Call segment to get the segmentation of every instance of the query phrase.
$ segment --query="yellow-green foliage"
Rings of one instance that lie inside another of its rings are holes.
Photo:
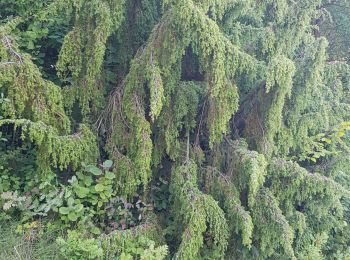
[[[265,113],[266,113],[264,120],[264,125],[266,133],[266,137],[268,144],[270,150],[273,143],[273,139],[276,133],[280,130],[283,116],[282,113],[286,98],[290,98],[292,89],[293,81],[292,81],[294,74],[295,70],[295,66],[293,62],[289,59],[281,55],[278,55],[272,59],[269,65],[268,65],[266,81],[266,93],[272,92],[271,96],[270,105]],[[259,149],[266,154],[270,151],[263,148]]]
[[[227,245],[228,233],[228,229],[224,213],[218,205],[218,204],[211,196],[203,194],[197,187],[197,166],[190,161],[183,165],[176,167],[172,173],[172,179],[171,190],[174,201],[173,210],[178,224],[183,225],[181,229],[183,230],[179,247],[174,259],[223,259]],[[210,236],[210,245],[204,241],[204,235]]]
[[[59,237],[56,241],[60,249],[60,259],[116,259],[114,258],[123,259],[159,260],[164,259],[168,253],[168,249],[166,245],[164,245],[164,240],[156,217],[150,214],[142,224],[127,230],[116,230],[108,234],[103,234],[94,239],[88,232],[80,230],[68,230],[68,234],[65,238]]]
[[[322,200],[326,201],[331,200],[316,207],[318,209],[310,207],[309,210],[316,210],[320,220],[324,214],[326,216],[331,213],[329,208],[333,208],[333,212],[338,211],[341,215],[340,198],[349,196],[349,191],[345,190],[340,184],[329,178],[316,173],[310,173],[295,163],[276,159],[270,164],[269,171],[274,172],[274,175],[271,174],[271,181],[274,178],[283,178],[283,183],[273,182],[271,188],[279,199],[281,204],[287,212],[291,211],[295,206],[306,202],[311,197],[318,199],[322,192]],[[333,213],[334,217],[339,217],[339,215]]]
[[[206,186],[210,185],[210,193],[218,194],[214,197],[223,200],[226,211],[232,228],[242,232],[242,244],[250,248],[252,244],[259,247],[259,253],[262,258],[268,258],[275,254],[294,258],[293,243],[293,231],[281,210],[276,199],[270,191],[264,187],[265,178],[267,178],[267,163],[264,156],[253,151],[249,151],[246,143],[242,140],[233,141],[226,140],[227,144],[222,146],[219,150],[225,150],[224,154],[218,155],[214,155],[214,160],[219,161],[223,171],[220,175],[216,174],[214,180],[206,180]],[[246,198],[246,203],[244,197],[242,200],[242,193]]]
[[[287,211],[293,208],[295,205],[307,200],[312,196],[320,196],[316,195],[321,193],[325,196],[328,196],[334,198],[334,206],[339,205],[339,199],[343,196],[348,196],[349,194],[340,184],[329,178],[316,173],[310,173],[305,169],[299,166],[297,163],[280,159],[273,159],[269,166],[269,178],[272,182],[271,188],[284,206]],[[279,183],[277,179],[281,179],[284,181]]]
[[[51,167],[61,169],[59,170],[67,169],[68,165],[75,169],[79,168],[82,162],[95,162],[97,158],[98,153],[95,136],[86,125],[81,125],[77,133],[70,135],[66,135],[60,136],[58,130],[51,126],[46,125],[42,122],[33,122],[26,119],[7,119],[3,120],[0,120],[0,126],[7,125],[13,125],[15,129],[20,127],[22,132],[21,137],[24,141],[28,139],[30,141],[36,144],[38,148],[37,162],[39,170],[42,174],[50,173]]]
[[[225,175],[220,172],[215,168],[211,167],[207,167],[203,173],[205,185],[205,190],[214,197],[217,201],[221,202],[223,207],[225,211],[225,215],[228,221],[229,228],[238,235],[241,233],[242,239],[242,244],[250,248],[252,243],[253,228],[254,228],[253,224],[252,219],[249,212],[242,205],[239,196],[238,192],[230,177]]]
[[[260,189],[256,197],[256,202],[252,208],[252,216],[255,226],[255,234],[258,238],[258,242],[259,248],[267,258],[275,254],[279,254],[282,256],[292,259],[296,259],[294,254],[293,245],[293,230],[290,226],[286,218],[283,214],[276,199],[269,190],[264,189]]]
[[[157,138],[166,141],[159,144],[165,147],[155,147],[155,150],[159,149],[160,156],[162,156],[164,152],[163,150],[174,160],[181,154],[181,147],[179,139],[181,132],[185,132],[189,136],[196,126],[196,119],[198,115],[199,104],[202,98],[202,94],[207,88],[198,82],[189,81],[184,83],[184,81],[179,83],[175,90],[170,102],[170,108],[162,114],[158,122],[159,133]],[[161,148],[164,148],[162,151]]]
[[[208,104],[207,114],[204,119],[209,132],[210,146],[221,140],[222,134],[227,132],[227,126],[228,122],[238,107],[238,96],[237,89],[234,83],[234,75],[244,71],[252,74],[254,70],[253,59],[231,43],[221,32],[217,24],[205,14],[209,7],[218,5],[218,2],[202,4],[202,8],[197,8],[194,2],[190,0],[184,0],[171,4],[149,38],[145,48],[140,50],[131,64],[130,70],[123,85],[122,114],[112,114],[110,121],[124,126],[110,125],[109,147],[112,155],[116,145],[120,151],[125,151],[131,165],[131,171],[135,172],[132,176],[143,176],[138,178],[146,186],[150,175],[151,159],[153,151],[153,145],[150,139],[151,131],[151,125],[146,116],[146,108],[148,104],[146,97],[150,97],[150,109],[149,113],[152,122],[164,111],[164,117],[169,116],[169,106],[178,106],[170,101],[176,87],[182,86],[179,82],[179,74],[172,71],[179,66],[186,49],[191,45],[199,59],[200,69],[204,72],[206,81],[208,85]],[[124,136],[129,134],[130,138],[120,140],[118,136]],[[169,140],[166,147],[169,152]],[[172,133],[172,140],[177,134]],[[116,103],[116,98],[110,101]],[[125,172],[121,175],[131,175]]]
[[[109,158],[107,165],[100,165],[106,172],[106,179],[99,177],[99,167],[85,182],[97,181],[96,186],[70,180],[75,193],[69,194],[69,186],[61,187],[63,178],[57,178],[58,184],[49,183],[42,200],[35,200],[38,194],[31,194],[40,214],[44,206],[54,215],[52,197],[68,197],[79,205],[79,220],[87,219],[102,229],[113,229],[137,210],[127,203],[120,207],[113,204],[114,196],[126,197],[128,201],[139,200],[136,204],[153,202],[158,214],[164,218],[146,220],[144,224],[125,230],[114,230],[95,239],[74,242],[77,233],[63,243],[69,252],[76,245],[92,244],[107,258],[133,259],[163,259],[168,253],[161,228],[166,228],[170,249],[169,256],[178,259],[222,259],[226,258],[263,259],[347,258],[339,253],[349,245],[348,231],[343,232],[347,224],[349,192],[330,177],[347,183],[348,161],[340,151],[349,152],[347,131],[339,130],[342,138],[333,143],[330,136],[337,135],[336,126],[350,119],[350,67],[343,61],[328,61],[327,40],[321,37],[318,25],[324,18],[322,0],[289,1],[285,0],[246,1],[242,0],[129,0],[55,0],[38,14],[24,19],[15,19],[0,28],[0,122],[0,147],[10,159],[12,150],[20,152],[31,142],[40,173],[79,171],[80,164]],[[54,42],[53,53],[58,54],[57,77],[48,77],[64,85],[62,89],[44,78],[29,56],[19,49],[15,41],[21,30],[30,30],[27,20],[57,20],[62,20],[48,29],[48,38],[40,40],[38,51],[46,50],[45,41]],[[102,192],[107,209],[99,205],[99,220],[95,220],[96,212],[90,211],[90,219],[85,214],[82,197],[94,194],[108,178],[108,196]],[[20,177],[8,178],[6,168],[0,178],[0,183],[19,183]],[[29,184],[18,185],[19,196],[31,189]],[[98,137],[92,132],[94,122],[105,105],[105,109],[96,125]],[[70,134],[81,119],[90,125],[81,125],[75,134]],[[12,143],[6,141],[11,134],[17,139],[20,132],[22,140]],[[316,166],[305,160],[312,154],[319,156],[313,160]],[[61,201],[60,210],[63,215],[66,203]],[[62,31],[66,34],[62,43],[59,35]],[[110,94],[106,107],[103,99]],[[130,216],[130,227],[136,223]],[[287,159],[298,160],[300,165]]]
[[[11,25],[0,27],[0,90],[10,102],[2,103],[2,116],[5,118],[17,119],[15,118],[25,118],[34,121],[41,121],[56,128],[62,133],[67,133],[70,128],[70,123],[68,118],[65,113],[63,106],[63,99],[59,87],[55,85],[51,82],[43,79],[39,69],[33,63],[29,55],[21,53],[11,35]]]
[[[259,248],[259,253],[262,258],[268,258],[274,255],[278,255],[291,258],[294,258],[293,243],[293,231],[279,206],[278,201],[268,189],[264,188],[265,177],[267,179],[267,163],[264,156],[253,151],[249,151],[246,143],[242,140],[233,141],[227,140],[227,144],[222,146],[220,150],[224,149],[224,154],[213,160],[221,160],[220,164],[223,168],[223,173],[217,176],[212,180],[206,181],[206,186],[210,185],[210,194],[219,194],[214,197],[224,201],[224,205],[232,228],[242,232],[242,244],[250,248],[252,241],[254,246]],[[242,197],[242,193],[247,199],[247,203]],[[245,205],[246,210],[242,205]]]
[[[102,66],[106,48],[106,43],[110,35],[118,29],[124,17],[124,0],[115,0],[111,1],[101,0],[94,0],[92,1],[69,1],[63,5],[63,3],[57,5],[57,10],[73,8],[75,22],[73,30],[67,34],[60,52],[57,66],[58,74],[62,79],[71,82],[67,87],[66,94],[69,102],[65,103],[70,110],[76,100],[78,102],[82,113],[85,117],[92,111],[94,115],[98,110],[102,108],[103,90],[100,85]]]
[[[161,111],[163,105],[164,93],[164,89],[161,74],[159,67],[153,64],[149,64],[151,65],[148,68],[148,73],[146,76],[148,79],[150,91],[150,115],[153,121],[158,117]]]
[[[300,64],[300,71],[297,72],[297,79],[293,102],[286,107],[286,128],[283,130],[278,143],[281,153],[288,154],[295,156],[303,155],[315,150],[314,146],[315,144],[314,139],[319,133],[331,131],[333,127],[348,119],[350,108],[348,100],[349,93],[347,75],[349,75],[349,66],[341,62],[334,62],[326,64],[327,55],[326,54],[327,41],[322,38],[318,41],[312,41],[305,51],[307,55],[304,64]],[[309,47],[314,45],[314,48]]]
[[[99,236],[99,240],[104,253],[104,257],[108,259],[117,255],[123,259],[134,259],[134,257],[140,257],[140,259],[149,260],[157,260],[164,259],[168,253],[168,249],[166,245],[164,245],[165,241],[156,216],[150,214],[146,219],[143,224],[127,230],[117,230],[109,234]]]
[[[243,115],[246,122],[244,135],[252,147],[267,155],[274,154],[278,145],[278,152],[282,150],[279,146],[284,147],[288,154],[291,142],[299,143],[301,137],[295,133],[299,128],[306,134],[304,124],[326,125],[329,118],[325,117],[325,124],[320,121],[315,122],[306,116],[300,117],[301,112],[293,114],[293,119],[289,119],[289,109],[294,106],[299,107],[299,102],[303,103],[300,107],[306,107],[308,103],[314,101],[314,96],[296,94],[305,89],[305,82],[300,81],[307,78],[306,74],[314,74],[312,81],[318,80],[310,85],[322,92],[321,87],[315,87],[322,77],[317,67],[311,69],[311,64],[305,65],[308,55],[318,50],[318,46],[314,42],[320,42],[325,47],[324,38],[316,39],[311,32],[311,21],[321,15],[320,9],[317,8],[321,1],[306,0],[308,1],[290,3],[286,1],[264,1],[264,3],[252,3],[250,8],[246,7],[246,12],[241,14],[231,10],[227,11],[236,19],[225,21],[222,26],[225,31],[239,43],[238,45],[260,61],[258,77],[260,81],[253,83],[245,81],[240,86],[240,90],[244,96],[246,91],[253,89],[245,99],[239,110],[246,111],[251,115]],[[306,122],[295,127],[295,132],[283,129],[288,120],[305,120]],[[321,57],[319,64],[325,65],[324,54],[321,48],[319,52]],[[319,106],[324,118],[327,114],[321,101]],[[259,83],[266,81],[266,85]],[[275,141],[277,135],[279,141]],[[301,77],[300,73],[305,73]]]
[[[265,180],[266,174],[266,168],[267,164],[264,156],[257,152],[248,150],[248,146],[244,140],[238,140],[233,142],[229,140],[227,140],[228,145],[226,147],[227,159],[227,164],[226,168],[227,174],[237,186],[240,192],[243,190],[247,189],[248,193],[248,204],[251,208],[255,203],[255,198],[260,188],[263,184]]]
[[[349,196],[349,192],[330,178],[314,173],[310,173],[296,163],[278,159],[266,160],[264,156],[248,149],[247,145],[244,140],[231,141],[227,139],[225,143],[214,149],[210,163],[215,167],[207,167],[203,172],[204,190],[218,200],[225,211],[231,230],[235,231],[241,238],[241,247],[235,245],[232,251],[235,256],[245,245],[248,249],[252,246],[258,249],[259,255],[264,259],[274,257],[282,257],[293,258],[306,255],[306,252],[320,251],[324,243],[317,244],[317,234],[328,235],[332,227],[344,228],[341,198]]]
[[[300,149],[308,149],[307,139],[310,133],[316,134],[316,131],[322,128],[326,130],[329,126],[328,112],[329,106],[323,96],[322,90],[323,86],[323,75],[325,67],[327,41],[324,39],[317,41],[309,38],[305,47],[305,59],[302,59],[303,63],[297,65],[296,79],[294,85],[294,89],[292,93],[293,98],[286,108],[287,113],[285,114],[286,128],[282,131],[281,138],[282,139],[278,144],[284,147],[281,149],[288,151],[288,149],[298,150]],[[289,140],[283,140],[284,138],[288,138]],[[305,146],[302,148],[299,146]]]
[[[337,227],[341,229],[345,227],[344,222],[340,221],[343,217],[343,209],[340,201],[342,197],[348,197],[350,193],[332,179],[326,177],[316,173],[310,173],[296,163],[286,161],[279,159],[273,159],[269,166],[269,182],[271,183],[270,190],[278,200],[279,205],[285,215],[293,228],[297,231],[298,236],[296,237],[295,242],[298,246],[296,253],[301,254],[311,246],[319,249],[324,245],[315,243],[316,238],[315,234],[326,234],[332,229]]]

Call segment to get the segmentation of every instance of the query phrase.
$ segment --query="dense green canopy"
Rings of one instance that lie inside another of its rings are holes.
[[[39,241],[41,232],[48,232],[52,226],[64,230],[54,243],[59,249],[58,259],[181,259],[346,259],[350,256],[350,122],[350,5],[347,0],[243,0],[23,0],[19,1],[1,0],[0,7],[0,205],[0,220],[3,224],[18,217],[20,233],[35,232]],[[11,249],[6,249],[1,257],[11,257]],[[45,257],[39,253],[33,259]]]

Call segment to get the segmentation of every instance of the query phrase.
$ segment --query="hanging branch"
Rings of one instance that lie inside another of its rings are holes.
[[[16,62],[11,61],[5,62],[0,63],[0,65],[9,65],[16,64],[20,65],[23,64],[23,60],[21,55],[19,54],[13,49],[11,41],[8,36],[4,36],[2,39],[2,42],[5,47],[10,55],[15,57],[18,61]]]

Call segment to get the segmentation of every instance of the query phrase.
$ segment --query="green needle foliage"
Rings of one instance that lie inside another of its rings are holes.
[[[49,254],[39,250],[46,233],[56,235],[50,242],[59,253],[51,258],[71,259],[348,259],[350,255],[350,123],[349,2],[344,0],[265,0],[261,1],[223,0],[95,0],[5,1],[0,7],[0,222],[17,224],[16,237],[35,250],[32,256]],[[8,242],[1,242],[6,247],[13,247],[14,243],[10,237]],[[5,255],[15,255],[12,249],[4,248]],[[8,230],[0,231],[2,241]]]

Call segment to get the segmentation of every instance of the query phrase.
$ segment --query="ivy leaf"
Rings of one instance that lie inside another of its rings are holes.
[[[86,170],[96,176],[98,176],[102,174],[102,170],[97,167],[93,165],[90,165],[86,167]]]
[[[112,167],[113,163],[111,160],[107,160],[103,163],[103,167],[105,168],[109,168]]]

